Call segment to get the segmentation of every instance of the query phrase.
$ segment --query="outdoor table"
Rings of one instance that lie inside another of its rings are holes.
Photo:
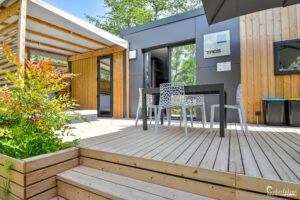
[[[225,91],[224,88],[224,84],[209,84],[205,85],[198,85],[184,86],[185,92],[185,94],[189,95],[194,94],[219,94],[219,101],[220,107],[219,111],[220,125],[220,137],[224,137],[225,127],[225,122],[226,118],[224,106],[226,99]],[[143,130],[148,130],[147,123],[147,115],[146,98],[146,94],[159,95],[160,93],[160,88],[143,88],[142,91],[142,110],[143,126]]]

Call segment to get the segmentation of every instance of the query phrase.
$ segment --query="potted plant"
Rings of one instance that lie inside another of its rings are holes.
[[[69,129],[71,128],[68,124],[70,121],[70,117],[74,117],[71,112],[66,112],[76,107],[76,103],[70,99],[70,94],[66,91],[75,75],[71,73],[66,73],[55,69],[51,62],[43,61],[39,61],[35,63],[28,61],[24,64],[19,62],[15,54],[12,53],[9,46],[3,43],[4,54],[8,61],[16,66],[16,72],[6,72],[5,78],[6,82],[6,86],[0,86],[0,189],[2,189],[0,196],[4,199],[28,199],[37,195],[43,195],[40,199],[55,196],[56,190],[54,191],[56,185],[55,178],[56,174],[78,165],[78,149],[74,147],[78,144],[78,140],[64,142],[63,137],[69,135]]]

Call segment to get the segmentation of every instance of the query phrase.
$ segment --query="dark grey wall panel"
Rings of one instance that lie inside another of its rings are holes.
[[[196,32],[197,54],[197,84],[203,84],[224,83],[227,94],[227,104],[235,104],[236,93],[236,89],[241,80],[240,75],[240,42],[239,23],[239,19],[237,18],[213,25],[208,27],[205,15],[196,18]],[[226,30],[230,30],[230,35],[231,55],[204,59],[203,36],[205,34],[217,32]],[[206,111],[208,119],[210,119],[210,105],[218,103],[218,98],[216,95],[206,96]],[[217,72],[217,63],[231,61],[231,71],[221,72]],[[235,122],[239,119],[236,111],[228,111],[228,122]],[[219,118],[218,114],[215,114],[215,119],[218,120]]]
[[[160,47],[167,46],[174,43],[179,43],[183,41],[195,40],[197,50],[196,54],[197,64],[197,83],[201,84],[224,83],[228,98],[228,104],[235,104],[235,98],[236,88],[241,79],[240,76],[240,52],[239,19],[237,18],[210,26],[207,25],[206,18],[199,10],[199,14],[195,15],[196,11],[193,11],[195,16],[187,19],[177,21],[163,25],[149,27],[143,31],[141,28],[136,31],[127,31],[127,34],[123,34],[123,38],[129,41],[131,50],[137,49],[138,53],[136,60],[130,60],[130,93],[131,117],[135,117],[138,101],[138,88],[142,86],[142,81],[143,51],[155,47]],[[229,56],[218,57],[207,59],[203,59],[203,34],[212,33],[225,30],[230,30],[231,48],[231,55]],[[208,120],[209,122],[210,112],[210,105],[213,104],[218,103],[218,99],[217,95],[206,95],[206,109]],[[217,62],[231,61],[231,66],[232,70],[228,72],[217,72]],[[233,122],[238,120],[237,114],[230,111],[230,113],[228,121]],[[216,114],[216,120],[218,120],[218,114]]]

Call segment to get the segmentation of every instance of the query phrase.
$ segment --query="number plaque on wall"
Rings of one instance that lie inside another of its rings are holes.
[[[211,58],[221,56],[225,56],[230,55],[230,32],[229,30],[225,30],[227,31],[218,32],[204,35],[204,58]]]

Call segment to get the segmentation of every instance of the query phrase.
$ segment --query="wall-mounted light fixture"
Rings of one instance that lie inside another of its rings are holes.
[[[137,50],[133,50],[129,51],[129,59],[132,60],[137,58]]]

